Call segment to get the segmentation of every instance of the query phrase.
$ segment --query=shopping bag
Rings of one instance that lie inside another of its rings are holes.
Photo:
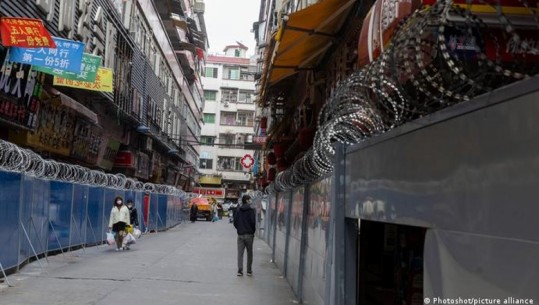
[[[110,245],[114,245],[115,243],[115,237],[114,239],[115,235],[113,233],[109,232],[106,233],[107,243]]]
[[[133,225],[129,225],[125,227],[127,228],[125,229],[127,233],[133,233],[133,229],[134,229]]]
[[[135,238],[139,238],[141,237],[141,233],[140,229],[136,228],[134,228],[133,231],[133,233],[132,233]]]
[[[131,244],[135,244],[136,242],[136,238],[130,233],[128,233],[126,237],[123,237],[127,239],[127,243],[128,245]]]

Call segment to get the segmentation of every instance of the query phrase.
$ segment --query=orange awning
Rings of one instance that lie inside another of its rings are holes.
[[[349,12],[356,0],[323,0],[317,3],[299,11],[290,14],[281,27],[275,36],[276,44],[270,65],[269,75],[267,77],[265,86],[270,86],[302,70],[314,69],[334,42],[335,36],[343,25]]]

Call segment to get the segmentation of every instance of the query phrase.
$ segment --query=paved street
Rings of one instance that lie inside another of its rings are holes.
[[[270,259],[271,255],[270,248],[261,240],[255,240],[254,277],[236,277],[236,232],[226,218],[216,223],[200,222],[183,224],[165,232],[153,233],[142,237],[129,251],[115,252],[114,247],[105,245],[72,252],[47,258],[49,263],[41,259],[44,270],[35,262],[22,268],[20,272],[8,277],[14,288],[0,283],[0,304],[19,305],[42,305],[59,304],[74,305],[91,304],[96,305],[127,304],[131,305],[146,304],[156,305],[183,304],[188,305],[207,304],[249,304],[266,305],[292,304],[296,302],[290,287]]]

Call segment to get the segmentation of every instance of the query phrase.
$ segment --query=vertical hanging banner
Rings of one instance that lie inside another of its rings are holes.
[[[81,67],[84,47],[84,43],[55,37],[52,37],[56,45],[56,48],[30,48],[10,47],[10,60],[15,62],[54,69],[58,69],[79,74],[81,73]]]
[[[2,44],[5,46],[21,47],[28,48],[39,48],[43,47],[50,48],[56,48],[55,42],[44,26],[42,20],[38,19],[6,17],[0,17],[0,32]]]
[[[98,69],[101,65],[101,57],[85,53],[84,53],[82,58],[81,71],[80,73],[75,73],[66,71],[59,69],[54,69],[49,67],[37,66],[32,66],[33,70],[42,72],[56,76],[66,79],[72,80],[76,80],[90,82],[94,82],[96,78]]]
[[[82,89],[95,91],[108,92],[113,92],[113,73],[112,69],[107,68],[103,67],[99,67],[98,69],[96,78],[94,82],[89,82],[74,80],[65,79],[60,77],[55,76],[53,80],[53,86],[62,86]]]

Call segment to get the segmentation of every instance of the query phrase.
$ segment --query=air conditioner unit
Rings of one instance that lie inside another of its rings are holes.
[[[229,106],[229,102],[227,101],[226,100],[223,104],[224,107],[228,107]]]

